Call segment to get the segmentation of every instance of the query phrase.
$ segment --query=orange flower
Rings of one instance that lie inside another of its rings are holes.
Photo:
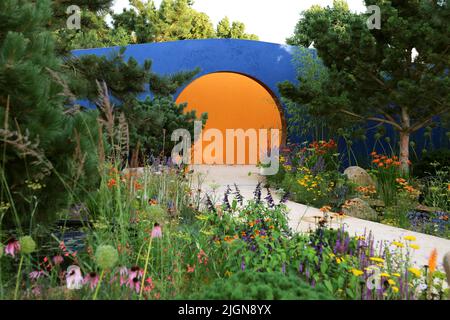
[[[142,189],[142,185],[137,181],[136,182],[135,180],[134,185],[135,190],[141,190]]]
[[[393,163],[393,159],[390,159],[390,158],[386,160],[386,164],[392,164]]]
[[[379,164],[378,162],[378,167],[383,167],[384,165],[383,161],[382,163],[381,161]]]
[[[397,167],[401,165],[401,162],[397,161],[395,161],[394,164],[394,166],[398,166]]]
[[[113,188],[112,187],[117,185],[117,181],[113,178],[112,178],[108,181],[107,185],[109,188]]]
[[[375,163],[375,164],[380,162],[380,159],[375,159],[371,162]]]
[[[433,249],[433,251],[431,253],[428,263],[430,273],[432,273],[436,270],[437,262],[437,256],[438,254],[436,249]]]
[[[370,154],[372,157],[377,155],[377,152],[373,151],[375,152],[373,152]]]
[[[329,206],[322,206],[324,207],[320,208],[320,211],[326,213],[330,211],[331,209],[331,207]]]

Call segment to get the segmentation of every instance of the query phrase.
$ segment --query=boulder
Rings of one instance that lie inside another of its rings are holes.
[[[384,201],[380,199],[367,199],[368,204],[375,209],[381,208],[385,208],[386,206]]]
[[[374,186],[375,188],[375,183],[372,178],[366,170],[358,166],[352,166],[348,168],[344,171],[344,175],[346,175],[350,181],[354,183],[359,186]]]
[[[417,212],[418,211],[427,213],[431,213],[431,214],[439,211],[443,211],[442,209],[434,207],[430,207],[420,204],[416,207]]]
[[[346,215],[362,219],[374,221],[378,221],[378,213],[365,201],[359,198],[355,198],[346,201],[342,208],[343,208],[343,213]]]

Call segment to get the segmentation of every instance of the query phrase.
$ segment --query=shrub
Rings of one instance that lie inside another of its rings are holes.
[[[216,280],[202,291],[188,298],[192,299],[221,300],[334,300],[334,296],[330,295],[322,286],[313,287],[299,278],[298,276],[292,275],[287,275],[280,272],[239,272],[226,279],[220,279]]]
[[[437,149],[439,150],[432,151],[424,154],[420,160],[414,164],[412,172],[415,176],[420,178],[432,175],[436,175],[437,171],[441,170],[444,168],[450,168],[450,149]],[[447,179],[450,179],[450,169],[447,172]]]
[[[168,97],[157,97],[152,99],[148,98],[144,101],[136,101],[129,105],[124,105],[123,110],[129,124],[130,144],[131,150],[136,150],[139,144],[140,150],[144,151],[146,155],[152,155],[156,157],[161,154],[169,156],[175,144],[171,139],[172,132],[177,129],[185,129],[189,131],[192,137],[194,136],[194,120],[201,120],[204,126],[207,118],[207,114],[202,114],[198,119],[195,111],[185,112],[186,104],[177,104],[173,101],[173,97]]]
[[[57,212],[79,196],[75,189],[89,192],[89,188],[95,185],[98,180],[96,144],[97,132],[95,118],[83,112],[68,113],[64,106],[65,100],[60,78],[61,70],[61,62],[55,54],[52,33],[45,29],[51,17],[51,1],[0,1],[0,8],[2,24],[0,28],[0,117],[1,128],[0,132],[2,156],[1,187],[0,198],[9,204],[10,208],[4,217],[3,223],[8,225],[28,223],[32,216],[41,220],[54,217]]]

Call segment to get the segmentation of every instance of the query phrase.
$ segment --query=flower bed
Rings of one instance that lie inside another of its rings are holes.
[[[146,170],[140,175],[121,173],[112,168],[105,173],[98,191],[87,205],[92,223],[81,228],[85,234],[84,245],[79,251],[75,251],[53,235],[43,242],[30,230],[31,236],[19,237],[18,241],[11,238],[1,250],[1,298],[32,299],[176,299],[229,298],[243,297],[248,289],[248,298],[295,299],[439,299],[445,296],[444,275],[436,269],[436,256],[432,255],[428,269],[419,270],[411,264],[409,257],[415,239],[408,237],[402,242],[380,245],[371,234],[360,237],[352,237],[343,229],[330,229],[325,220],[316,231],[304,234],[292,233],[288,226],[285,205],[274,201],[271,194],[262,190],[260,185],[256,188],[253,199],[245,202],[238,189],[227,188],[222,204],[215,204],[208,195],[202,200],[200,190],[191,191],[189,173],[173,169],[156,172]],[[264,286],[248,279],[265,279],[270,290],[264,290]],[[291,283],[297,278],[298,285],[286,288],[284,283]],[[211,288],[223,288],[220,293],[213,293]],[[287,289],[281,295],[280,286]],[[54,243],[49,249],[48,242]]]
[[[408,176],[401,172],[398,156],[387,156],[374,152],[370,154],[372,166],[367,169],[367,181],[362,185],[353,181],[339,171],[340,165],[339,156],[334,140],[291,146],[283,151],[280,157],[280,171],[277,175],[268,177],[268,182],[270,186],[282,189],[282,193],[289,193],[291,200],[318,208],[325,206],[330,206],[332,211],[340,213],[349,213],[353,215],[351,208],[355,203],[365,203],[364,212],[359,212],[356,217],[375,221],[415,231],[422,232],[450,239],[450,184],[448,172],[449,168],[436,165],[436,174],[425,178],[416,178],[412,175]]]

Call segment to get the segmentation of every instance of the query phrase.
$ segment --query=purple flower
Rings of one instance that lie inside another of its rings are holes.
[[[244,271],[246,267],[244,257],[242,259],[241,266],[241,270]]]

